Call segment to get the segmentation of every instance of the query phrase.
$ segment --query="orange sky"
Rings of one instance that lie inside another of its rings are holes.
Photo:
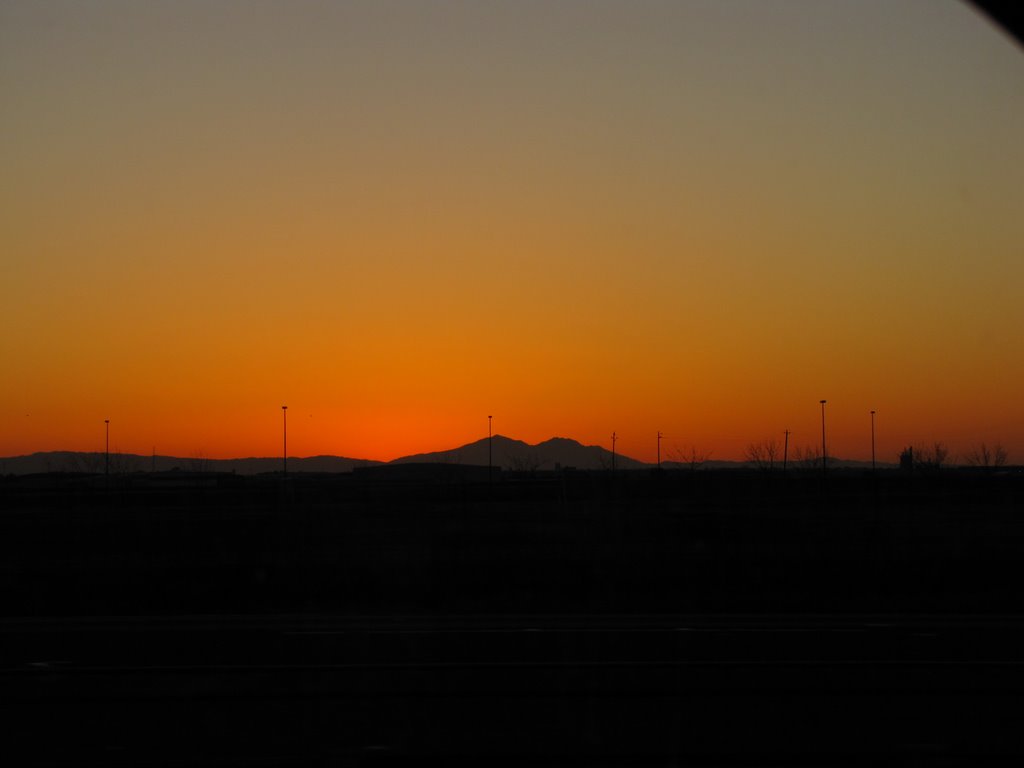
[[[792,446],[820,442],[820,398],[828,398],[829,453],[849,458],[870,457],[869,410],[878,410],[878,457],[891,461],[902,446],[942,440],[961,455],[978,442],[1002,442],[1015,462],[1024,462],[1024,207],[1024,51],[962,3],[780,2],[208,3],[6,3],[0,7],[0,258],[3,268],[0,400],[0,455],[102,448],[104,418],[111,419],[111,447],[128,452],[222,457],[277,454],[282,405],[289,404],[289,446],[293,455],[334,454],[380,459],[455,446],[484,436],[489,412],[496,432],[535,443],[557,434],[608,446],[614,429],[622,453],[653,461],[658,429],[666,451],[699,449],[721,459],[740,459],[747,444],[793,431]]]

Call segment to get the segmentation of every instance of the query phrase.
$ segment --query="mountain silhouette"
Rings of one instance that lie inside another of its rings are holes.
[[[611,452],[602,446],[584,445],[570,438],[556,437],[534,444],[494,434],[491,445],[493,466],[508,471],[548,471],[564,468],[599,470],[611,468]],[[184,457],[161,455],[156,456],[111,452],[110,471],[114,474],[155,471],[224,472],[248,475],[282,471],[282,457],[254,457],[223,459],[206,458],[200,454]],[[453,464],[488,466],[488,437],[448,450],[403,456],[389,462],[329,455],[302,457],[288,456],[289,472],[346,473],[356,468],[387,464]],[[103,473],[105,466],[104,452],[51,451],[0,458],[0,475],[17,475],[58,472]],[[751,468],[749,461],[706,460],[699,465],[704,469]],[[642,469],[654,466],[616,452],[615,465],[617,469]],[[845,460],[829,456],[829,466],[853,469],[871,467],[870,461]],[[691,469],[687,462],[664,460],[661,465],[666,469]],[[895,465],[878,461],[878,467],[888,468]],[[777,461],[776,468],[781,470],[781,462]]]
[[[110,452],[110,472],[114,474],[130,472],[166,471],[239,473],[245,475],[282,471],[282,457],[254,457],[223,459],[212,459],[198,454],[187,457],[160,455],[145,455]],[[0,474],[28,474],[57,472],[104,473],[106,460],[103,452],[50,451],[20,456],[0,458]],[[289,471],[335,473],[352,471],[354,467],[382,464],[373,460],[321,455],[301,458],[288,456]]]
[[[512,471],[550,470],[570,467],[589,470],[611,468],[612,456],[610,451],[600,446],[586,446],[573,439],[558,437],[533,445],[526,442],[494,434],[491,445],[493,466]],[[488,437],[450,450],[411,455],[395,459],[390,463],[450,463],[487,466],[488,462]],[[651,466],[643,462],[617,453],[615,457],[615,467],[623,469],[636,469]]]

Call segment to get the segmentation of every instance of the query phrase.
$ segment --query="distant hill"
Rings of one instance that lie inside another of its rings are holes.
[[[495,434],[492,445],[494,466],[509,471],[554,470],[558,468],[574,468],[582,470],[610,469],[612,454],[606,448],[594,445],[586,446],[570,438],[556,437],[537,444],[532,444]],[[255,457],[228,459],[212,459],[199,455],[184,457],[111,453],[109,470],[113,473],[178,470],[192,472],[232,472],[248,475],[282,470],[281,457]],[[101,452],[52,451],[20,456],[0,458],[0,474],[28,474],[54,472],[103,473],[105,455]],[[452,464],[488,466],[488,438],[483,439],[449,450],[405,456],[393,460],[390,464]],[[288,457],[288,468],[290,472],[349,473],[356,467],[365,467],[385,464],[374,460],[323,455],[308,457]],[[705,469],[742,469],[751,467],[751,463],[709,459],[692,468]],[[617,469],[644,469],[653,465],[616,453],[615,464]],[[834,468],[870,468],[870,462],[828,458],[828,465]],[[662,461],[664,469],[692,469],[687,462]],[[895,465],[879,462],[879,468],[889,468]],[[781,460],[775,466],[781,470]]]
[[[213,459],[198,455],[188,457],[110,453],[110,471],[114,473],[179,470],[193,472],[205,471],[250,474],[281,471],[282,458],[253,457],[230,459]],[[28,474],[50,472],[82,472],[102,473],[105,468],[105,455],[101,452],[83,452],[53,451],[13,457],[0,458],[0,474]],[[351,472],[355,466],[366,466],[383,463],[377,461],[334,456],[288,457],[288,471],[303,472]]]
[[[492,447],[494,466],[513,471],[552,470],[563,466],[590,470],[612,468],[612,453],[601,446],[586,446],[572,439],[556,437],[534,445],[500,435],[494,435]],[[488,462],[488,437],[450,450],[406,456],[396,459],[390,463],[453,463],[486,466]],[[650,466],[646,463],[616,453],[615,466],[622,469],[636,469]]]

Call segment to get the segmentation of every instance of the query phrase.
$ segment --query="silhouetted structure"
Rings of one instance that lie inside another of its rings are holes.
[[[871,417],[871,446],[872,468],[872,472],[875,472],[876,468],[875,443],[875,417],[876,411],[871,409],[870,413]]]
[[[287,405],[282,405],[283,419],[283,474],[287,476]]]
[[[825,427],[825,409],[826,399],[820,400],[821,408],[822,440],[822,463],[823,477],[827,471],[826,461],[827,462],[826,434]]]
[[[914,454],[912,446],[909,446],[900,453],[899,461],[900,471],[912,472],[914,467]]]

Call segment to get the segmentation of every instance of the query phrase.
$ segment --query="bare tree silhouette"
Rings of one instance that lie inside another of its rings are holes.
[[[929,448],[918,446],[909,446],[900,453],[900,468],[907,470],[938,471],[945,465],[950,452],[943,442],[937,441]]]
[[[793,464],[798,470],[811,472],[820,470],[821,460],[821,449],[815,446],[803,446],[805,447],[795,449],[793,453]]]
[[[779,455],[780,449],[778,441],[774,439],[768,439],[756,443],[752,443],[747,446],[745,453],[746,460],[757,468],[763,470],[771,471],[773,469],[776,457]]]
[[[671,460],[680,464],[688,465],[690,471],[695,471],[703,466],[703,464],[711,457],[711,452],[698,451],[696,447],[691,444],[689,452],[674,448],[668,453]]]
[[[1001,444],[997,443],[990,448],[983,441],[980,445],[970,448],[965,458],[966,463],[971,466],[983,468],[996,468],[1005,466],[1008,459],[1008,454]]]
[[[536,472],[541,466],[543,462],[535,452],[523,453],[525,454],[513,455],[508,457],[512,470],[516,472],[532,474]]]

